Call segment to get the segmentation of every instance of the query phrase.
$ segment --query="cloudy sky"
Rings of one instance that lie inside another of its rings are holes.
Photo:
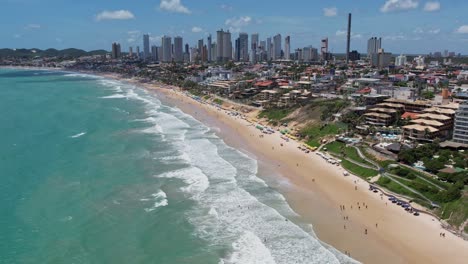
[[[468,54],[468,0],[330,0],[326,1],[310,0],[270,0],[266,1],[238,0],[234,1],[220,0],[48,0],[0,0],[0,48],[63,48],[74,47],[88,50],[97,49],[110,49],[111,42],[118,41],[126,49],[130,46],[142,45],[142,34],[149,32],[152,44],[160,45],[160,36],[165,35],[184,37],[184,42],[194,45],[198,39],[203,38],[221,28],[231,30],[235,37],[238,32],[259,33],[261,39],[280,33],[284,37],[290,35],[293,48],[311,45],[319,47],[321,37],[329,37],[332,52],[342,53],[345,48],[347,13],[351,12],[353,16],[352,48],[365,53],[368,38],[375,36],[383,38],[383,46],[387,51],[395,53],[424,53],[447,50]]]

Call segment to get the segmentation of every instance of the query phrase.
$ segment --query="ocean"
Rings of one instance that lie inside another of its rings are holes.
[[[282,195],[259,178],[257,160],[227,145],[213,130],[178,109],[163,102],[154,94],[136,86],[91,75],[42,70],[0,69],[0,182],[0,263],[198,263],[202,264],[239,263],[350,263],[355,262],[319,240],[314,233],[311,225],[300,221],[300,217],[290,208]]]

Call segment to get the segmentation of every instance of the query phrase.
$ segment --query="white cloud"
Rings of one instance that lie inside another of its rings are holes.
[[[15,33],[14,38],[20,38],[23,36],[20,34],[16,34]]]
[[[403,40],[406,38],[402,35],[391,35],[390,36],[386,36],[385,35],[384,40],[394,41],[399,40]]]
[[[238,18],[236,17],[228,19],[225,21],[225,25],[229,26],[231,31],[235,32],[239,32],[243,26],[244,27],[250,25],[252,22],[252,18],[248,16],[242,16]]]
[[[203,29],[199,27],[195,26],[190,30],[194,33],[198,33],[203,31]]]
[[[335,35],[338,37],[343,37],[347,36],[347,31],[345,30],[340,30],[336,31]],[[351,38],[354,39],[359,39],[363,37],[363,35],[362,34],[354,33],[352,32],[351,34]]]
[[[56,40],[55,38],[56,42],[61,43],[64,41],[60,38],[56,38]]]
[[[464,34],[468,34],[468,25],[463,25],[459,27],[456,31],[457,33]]]
[[[161,0],[160,5],[160,9],[163,10],[176,13],[190,14],[192,12],[180,2],[182,1],[180,0]]]
[[[431,29],[433,30],[429,30],[428,33],[431,34],[439,34],[441,30],[439,29]]]
[[[380,8],[380,11],[385,13],[395,11],[406,10],[413,9],[417,8],[419,4],[417,0],[387,0],[384,5]]]
[[[337,31],[336,32],[336,36],[346,36],[347,32],[348,31],[343,30],[339,30]]]
[[[127,10],[123,10],[109,11],[106,10],[96,15],[96,19],[97,21],[108,20],[125,20],[134,19],[135,17],[131,12]]]
[[[323,8],[323,10],[324,16],[331,17],[336,16],[337,14],[337,8],[335,7],[331,7],[329,8]]]
[[[223,4],[219,7],[222,9],[228,11],[233,11],[234,7],[233,9],[233,6],[227,4]]]
[[[38,24],[29,24],[25,26],[25,29],[30,30],[36,29],[40,29],[42,27]]]
[[[437,11],[440,10],[441,6],[439,2],[437,1],[433,1],[435,2],[426,2],[426,3],[423,10],[429,12]]]
[[[127,39],[127,42],[130,43],[134,43],[136,40],[137,39],[131,37]]]
[[[420,34],[424,33],[424,30],[423,29],[418,27],[418,29],[417,27],[414,31],[413,29],[413,33]]]

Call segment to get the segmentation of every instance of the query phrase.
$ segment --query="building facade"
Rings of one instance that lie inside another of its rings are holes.
[[[468,144],[468,101],[465,101],[462,105],[461,103],[457,112],[456,112],[454,129],[453,136],[453,141],[458,143],[467,144]]]

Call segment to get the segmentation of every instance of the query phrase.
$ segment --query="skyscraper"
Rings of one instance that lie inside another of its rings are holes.
[[[282,40],[281,38],[281,34],[278,34],[274,36],[273,41],[273,60],[276,60],[281,59],[282,43],[281,45]]]
[[[198,54],[200,59],[202,59],[202,55],[204,43],[204,41],[205,40],[201,39],[199,40],[198,41],[198,49],[197,47]]]
[[[232,52],[233,46],[232,48],[231,34],[228,30],[227,32],[223,32],[223,38],[222,43],[223,41],[222,58],[223,58],[222,61],[226,62],[231,60],[232,58]],[[219,57],[219,54],[218,55]]]
[[[397,56],[395,59],[395,66],[404,66],[407,62],[407,57],[403,55],[399,55],[401,56]]]
[[[378,53],[379,49],[381,49],[381,43],[382,39],[381,38],[373,37],[368,40],[367,53],[368,58],[369,56],[370,58],[371,54],[375,54]]]
[[[154,45],[151,48],[151,57],[152,61],[157,61],[159,60],[158,55],[158,47]]]
[[[328,47],[328,38],[325,38],[321,40],[321,58],[322,60],[326,60],[327,59]]]
[[[257,33],[255,33],[251,35],[251,47],[252,51],[253,49],[257,49],[259,46],[259,34]]]
[[[133,48],[131,47],[129,47],[129,57],[133,57]]]
[[[121,47],[119,43],[115,42],[113,43],[112,44],[112,50],[111,55],[112,59],[116,59],[120,58],[121,54]]]
[[[162,57],[161,61],[164,62],[171,62],[172,60],[172,41],[171,37],[167,36],[163,36],[162,39]]]
[[[284,59],[286,60],[290,60],[290,36],[288,36],[285,38],[285,42]]]
[[[143,37],[143,48],[144,46],[143,54],[144,52],[143,58],[144,60],[148,60],[150,57],[150,51],[149,36],[148,34],[144,34]]]
[[[271,60],[272,58],[272,48],[271,37],[270,37],[268,38],[267,39],[266,48],[267,56],[267,60]]]
[[[212,60],[212,38],[211,34],[210,34],[207,39],[207,59],[210,63]]]
[[[235,51],[234,55],[235,61],[240,61],[241,57],[240,56],[240,37],[238,37],[237,39],[236,37],[235,44]]]
[[[240,56],[240,61],[243,61],[248,62],[249,60],[249,49],[248,38],[248,34],[246,33],[239,33],[239,38],[240,44],[239,42],[240,47],[239,52],[240,50],[239,58]]]
[[[183,60],[183,38],[179,36],[178,36],[174,38],[174,61],[177,62],[182,62]]]
[[[223,60],[223,53],[224,47],[223,42],[224,36],[224,32],[221,28],[221,30],[217,31],[217,37],[216,60],[218,62],[222,62]]]

